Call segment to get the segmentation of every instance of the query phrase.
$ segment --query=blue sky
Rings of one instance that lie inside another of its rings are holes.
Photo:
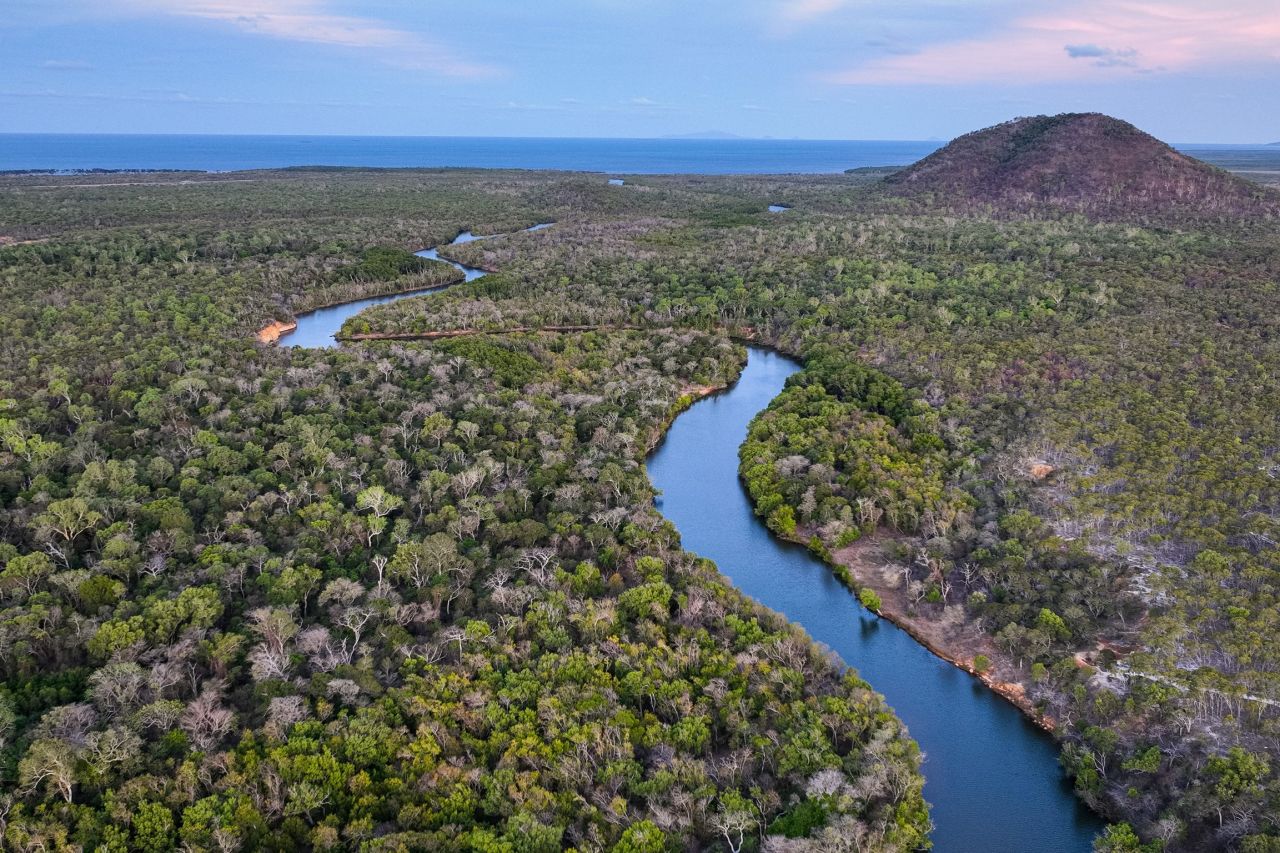
[[[941,139],[1018,115],[1079,110],[1104,110],[1176,142],[1268,142],[1280,139],[1280,0],[591,0],[366,0],[4,0],[0,21],[0,132],[141,132],[553,136],[658,136],[716,130],[747,136],[866,139]]]

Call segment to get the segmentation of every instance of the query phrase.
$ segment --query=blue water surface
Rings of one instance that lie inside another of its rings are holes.
[[[750,419],[770,402],[800,365],[773,352],[753,347],[741,379],[727,392],[704,399],[679,416],[648,464],[649,477],[661,493],[657,508],[679,528],[684,547],[712,560],[741,591],[805,628],[813,638],[832,649],[886,697],[924,751],[925,795],[932,807],[935,849],[944,853],[1049,853],[1056,851],[1088,852],[1101,821],[1077,801],[1058,763],[1055,742],[1008,703],[966,673],[936,658],[898,627],[865,611],[825,565],[803,548],[776,540],[755,516],[737,475],[738,451]]]
[[[935,150],[941,143],[924,141],[626,139],[292,136],[37,134],[0,134],[0,170],[152,169],[226,171],[314,165],[384,167],[456,167],[545,169],[633,174],[674,173],[812,173],[837,172],[856,167],[907,165]]]
[[[306,312],[296,317],[296,329],[280,336],[279,343],[284,346],[315,348],[330,348],[338,346],[336,335],[348,319],[373,306],[434,293],[444,289],[446,285],[417,291],[409,291],[355,300]],[[448,263],[464,274],[464,281],[469,282],[484,276],[486,271],[438,256],[438,246],[416,252],[417,256]],[[468,230],[458,234],[448,245],[457,245],[485,239],[496,235],[476,235]],[[535,232],[552,227],[553,222],[535,224],[523,230],[527,232]]]

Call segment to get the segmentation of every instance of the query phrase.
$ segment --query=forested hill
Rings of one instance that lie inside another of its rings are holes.
[[[1031,706],[1053,719],[1080,796],[1170,850],[1273,849],[1279,798],[1280,652],[1272,641],[1280,579],[1280,432],[1279,237],[1269,221],[1218,220],[1196,209],[1159,224],[887,197],[858,174],[817,178],[641,178],[617,190],[620,198],[652,207],[561,222],[541,235],[458,246],[457,259],[499,272],[432,300],[381,306],[348,321],[347,333],[414,333],[588,323],[741,329],[805,357],[805,369],[754,426],[741,458],[745,483],[771,528],[838,562],[868,601],[910,618],[988,678],[1017,683]],[[1138,850],[1118,828],[1110,850]],[[792,210],[769,215],[765,202],[788,204]],[[699,193],[707,206],[677,208]]]
[[[1024,209],[1045,205],[1114,217],[1137,214],[1164,218],[1172,214],[1250,216],[1274,214],[1280,209],[1280,195],[1179,152],[1126,122],[1097,113],[1073,113],[1050,116],[1023,117],[961,136],[933,154],[885,179],[894,194],[918,197],[925,194],[947,205],[984,204],[997,209]]]

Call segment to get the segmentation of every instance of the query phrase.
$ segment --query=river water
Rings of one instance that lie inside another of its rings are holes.
[[[369,307],[442,290],[450,284],[439,287],[391,294],[367,298],[318,309],[298,315],[296,329],[279,337],[279,345],[312,348],[332,348],[338,345],[336,335],[347,320]],[[447,262],[464,274],[464,281],[469,282],[479,278],[486,274],[484,270],[464,265],[438,256],[438,246],[414,253],[421,257]],[[458,234],[448,245],[456,245],[484,239],[495,235],[475,235],[469,229]],[[555,223],[540,223],[523,230],[527,232],[535,232],[549,227]]]
[[[657,508],[680,529],[685,548],[715,561],[721,571],[744,593],[805,628],[813,638],[833,650],[888,700],[924,751],[925,795],[932,807],[935,849],[944,853],[1021,853],[1057,851],[1088,851],[1102,823],[1073,796],[1070,785],[1058,765],[1055,742],[1013,707],[963,671],[935,657],[902,630],[864,610],[825,565],[804,548],[776,539],[755,515],[737,474],[739,450],[750,420],[780,392],[787,377],[801,368],[796,362],[766,349],[750,348],[748,363],[739,381],[726,392],[703,399],[679,416],[648,462],[649,477],[660,492]]]

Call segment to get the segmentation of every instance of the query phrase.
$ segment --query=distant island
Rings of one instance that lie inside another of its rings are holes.
[[[740,135],[725,131],[715,130],[708,130],[704,131],[694,132],[683,134],[673,134],[659,137],[663,139],[680,140],[740,140],[748,138]]]

